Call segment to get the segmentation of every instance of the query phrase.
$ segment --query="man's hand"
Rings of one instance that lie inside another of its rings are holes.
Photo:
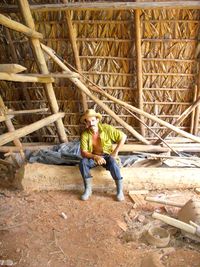
[[[106,164],[106,161],[103,157],[96,155],[94,157],[94,161],[98,164],[96,165],[101,165]]]

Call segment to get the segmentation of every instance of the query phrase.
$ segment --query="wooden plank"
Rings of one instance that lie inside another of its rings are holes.
[[[0,64],[0,72],[15,73],[19,73],[24,71],[25,69],[26,71],[26,68],[18,64]]]
[[[124,177],[124,191],[146,189],[150,190],[175,189],[186,189],[200,187],[200,168],[135,168],[131,167],[121,169],[122,176]],[[50,190],[83,189],[83,181],[78,166],[65,166],[51,165],[36,163],[24,165],[18,172],[14,183],[17,187],[29,190]],[[93,178],[93,186],[94,190],[116,190],[115,184],[109,172],[100,166],[91,170]]]
[[[27,135],[49,124],[54,122],[60,118],[64,117],[65,113],[58,113],[49,116],[45,118],[33,123],[29,125],[19,129],[12,132],[7,133],[0,135],[0,146],[1,146],[12,141],[16,139]]]
[[[21,82],[32,82],[45,83],[49,83],[54,82],[54,78],[51,77],[37,76],[25,74],[17,74],[2,72],[0,72],[0,80],[12,81]]]
[[[12,20],[5,16],[1,14],[0,15],[0,24],[11,29],[22,33],[26,35],[27,36],[35,38],[43,38],[43,35],[41,33],[37,32],[16,21]]]

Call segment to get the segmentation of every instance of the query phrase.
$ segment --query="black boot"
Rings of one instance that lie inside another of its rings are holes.
[[[116,198],[117,196],[117,201],[123,201],[124,200],[123,187],[123,179],[119,179],[121,180],[115,180],[115,181],[117,188],[117,193]]]
[[[85,190],[83,196],[82,194],[81,198],[83,201],[90,199],[89,198],[92,194],[92,179],[90,178],[86,179],[84,179]]]

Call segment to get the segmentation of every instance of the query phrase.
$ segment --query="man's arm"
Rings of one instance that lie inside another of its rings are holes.
[[[121,139],[117,144],[117,145],[113,151],[110,155],[115,158],[116,157],[117,157],[120,150],[124,144],[126,140],[127,136],[123,133],[123,135]]]
[[[90,152],[84,151],[81,150],[81,153],[82,157],[92,159],[98,164],[96,165],[101,165],[106,164],[106,162],[104,158],[98,155],[96,155]]]

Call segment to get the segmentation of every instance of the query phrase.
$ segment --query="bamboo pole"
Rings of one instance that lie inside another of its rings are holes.
[[[142,136],[137,132],[129,125],[121,119],[107,106],[100,100],[91,93],[90,91],[79,79],[75,78],[69,78],[76,86],[88,96],[96,103],[101,107],[112,117],[121,125],[131,133],[132,135],[145,144],[149,144],[149,142]],[[51,49],[46,46],[42,44],[41,45],[42,49],[59,65],[62,69],[69,73],[71,72],[60,60],[54,53],[53,55],[52,49]]]
[[[76,42],[76,37],[75,32],[73,28],[72,22],[71,20],[70,11],[66,11],[65,13],[68,27],[69,32],[69,36],[73,52],[75,60],[76,68],[78,69],[79,73],[83,73],[82,72],[81,64],[79,56],[78,49]],[[82,101],[83,109],[85,112],[88,108],[87,99],[85,94],[81,91],[81,95]],[[69,1],[67,0],[63,0],[63,3],[67,3]]]
[[[44,55],[40,46],[40,42],[38,39],[32,38],[30,40],[34,51],[36,60],[41,73],[45,74],[49,73],[46,62],[44,56]],[[35,30],[35,27],[33,19],[31,13],[29,5],[27,0],[18,0],[19,5],[25,22],[27,26],[34,30]],[[52,83],[49,83],[44,85],[49,104],[50,104],[51,112],[55,114],[59,111],[59,109],[55,94],[53,88]],[[60,117],[55,123],[57,130],[60,142],[67,142],[68,140],[66,135],[64,126],[62,121]]]
[[[136,53],[137,71],[137,87],[139,96],[138,99],[139,103],[138,104],[139,109],[143,110],[143,90],[142,71],[142,63],[141,44],[141,33],[140,18],[141,10],[135,10],[135,37]],[[141,133],[144,137],[145,136],[145,132],[144,123],[143,125],[140,121],[140,127]],[[143,123],[144,118],[141,116],[139,116],[140,119]]]
[[[1,146],[12,141],[16,139],[27,135],[49,124],[54,122],[60,118],[64,117],[65,113],[58,113],[49,116],[45,118],[31,124],[22,128],[16,130],[12,132],[7,133],[0,135],[0,146]]]
[[[12,20],[5,16],[1,14],[0,15],[0,24],[11,29],[22,33],[29,37],[36,38],[43,38],[43,35],[41,33],[37,32],[34,30],[16,21]]]

